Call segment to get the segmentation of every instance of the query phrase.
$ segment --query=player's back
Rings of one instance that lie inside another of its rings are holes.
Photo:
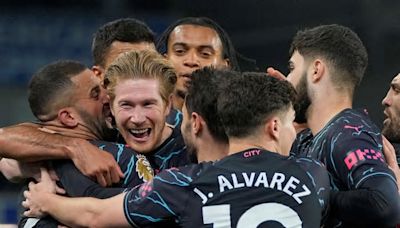
[[[329,182],[327,173],[320,163],[307,158],[294,160],[271,152],[256,149],[250,149],[227,157],[219,161],[204,167],[199,175],[190,183],[191,189],[186,206],[180,217],[180,223],[185,227],[258,227],[319,227],[325,206],[328,202],[329,190]]]

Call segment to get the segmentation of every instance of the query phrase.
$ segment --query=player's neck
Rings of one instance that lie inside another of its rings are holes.
[[[200,144],[202,146],[198,146],[197,156],[198,162],[216,161],[221,159],[227,156],[228,154],[229,146],[227,143],[219,142],[213,139],[204,142]]]
[[[229,138],[229,155],[235,154],[242,151],[253,148],[257,148],[267,150],[271,152],[278,153],[276,150],[276,145],[272,142],[270,140],[253,137],[248,137],[246,138]]]
[[[315,135],[326,126],[327,123],[339,113],[345,109],[352,108],[352,99],[350,96],[338,93],[339,92],[332,92],[334,93],[329,95],[325,94],[324,96],[316,96],[309,108],[307,118],[307,122],[309,127],[314,135]]]
[[[183,98],[176,93],[178,92],[174,92],[172,97],[172,101],[173,107],[174,108],[177,110],[181,111],[184,103],[184,98]]]

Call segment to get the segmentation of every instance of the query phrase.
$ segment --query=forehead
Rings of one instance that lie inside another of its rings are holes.
[[[294,64],[303,64],[304,62],[304,57],[297,51],[293,52],[293,53],[290,59],[290,62]]]
[[[180,43],[195,47],[200,46],[210,46],[217,50],[222,51],[222,43],[217,33],[214,29],[208,27],[197,25],[188,25],[180,25],[174,28],[169,37],[168,42],[168,46]]]
[[[160,90],[160,82],[156,79],[127,79],[122,81],[119,81],[115,88],[115,95],[117,100],[122,99],[136,99],[140,100],[151,99],[161,99]]]
[[[142,42],[132,43],[128,42],[114,41],[110,46],[108,52],[105,57],[105,68],[107,68],[120,54],[131,51],[156,50],[155,49],[155,47],[153,43],[146,42]]]
[[[89,92],[92,88],[100,85],[100,79],[94,75],[93,71],[87,69],[82,72],[71,78],[71,80],[74,84],[77,92]]]
[[[391,83],[394,84],[400,84],[400,73],[394,77]]]

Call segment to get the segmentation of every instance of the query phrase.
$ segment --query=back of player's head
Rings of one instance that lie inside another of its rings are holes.
[[[94,65],[98,65],[104,67],[105,63],[105,58],[110,48],[111,44],[115,41],[134,43],[146,42],[151,43],[155,43],[155,36],[151,29],[143,22],[132,18],[124,18],[109,22],[104,25],[97,30],[93,37],[92,48],[92,52],[94,63]]]
[[[168,27],[166,29],[161,35],[157,43],[157,50],[161,53],[166,53],[169,40],[169,37],[171,33],[177,26],[182,25],[194,25],[206,27],[213,29],[218,35],[221,41],[223,49],[222,51],[224,59],[229,59],[230,64],[230,68],[233,70],[239,71],[240,69],[237,58],[236,52],[232,42],[229,36],[225,30],[219,25],[214,21],[209,18],[203,17],[188,17],[177,20]]]
[[[164,102],[168,103],[170,94],[172,93],[177,79],[174,69],[166,59],[155,51],[145,50],[143,51],[132,51],[121,54],[110,66],[107,70],[105,76],[104,83],[112,102],[115,98],[115,88],[118,83],[125,80],[134,79],[132,80],[141,79],[154,79],[159,81],[160,85],[160,94]]]
[[[60,61],[54,62],[47,65],[42,68],[34,74],[30,82],[28,92],[28,101],[33,115],[42,121],[49,121],[57,116],[58,109],[70,104],[72,97],[70,96],[75,86],[71,79],[88,68],[86,66],[78,62],[70,60],[62,60]]]
[[[289,82],[276,79],[268,76],[264,73],[246,72],[237,77],[231,77],[226,85],[224,85],[219,94],[217,109],[228,137],[244,138],[255,134],[266,122],[273,115],[279,115],[288,111],[295,101],[295,90]]]
[[[349,88],[353,90],[361,81],[368,63],[368,55],[366,49],[357,34],[349,28],[341,25],[334,24],[330,25],[323,25],[308,29],[303,30],[298,32],[293,39],[290,49],[290,55],[297,51],[306,59],[323,58],[329,62],[331,66],[330,71],[331,69],[334,73],[332,80],[338,86]]]
[[[218,114],[217,109],[217,102],[219,89],[224,82],[226,78],[233,77],[239,75],[236,72],[228,70],[217,70],[213,68],[205,67],[207,68],[199,69],[192,73],[192,78],[191,85],[188,89],[188,93],[186,96],[185,102],[186,108],[190,117],[190,113],[195,112],[199,114],[205,121],[210,132],[214,139],[224,143],[228,143],[228,139],[226,135]]]

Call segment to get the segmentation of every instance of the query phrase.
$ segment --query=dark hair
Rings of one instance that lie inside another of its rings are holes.
[[[106,24],[99,28],[93,36],[92,48],[92,52],[94,63],[94,65],[98,65],[104,67],[105,61],[105,57],[109,50],[111,44],[115,41],[134,43],[146,42],[151,43],[155,43],[155,36],[151,29],[143,22],[132,18],[124,18],[112,21]]]
[[[252,134],[272,115],[287,111],[295,102],[295,90],[289,82],[276,79],[268,76],[264,73],[246,72],[237,77],[232,77],[221,90],[219,95],[217,108],[226,133],[230,137],[246,137]]]
[[[46,65],[34,74],[29,84],[28,97],[29,104],[33,115],[42,121],[48,121],[55,117],[58,110],[54,110],[57,106],[57,104],[69,102],[71,100],[65,97],[66,93],[70,92],[70,88],[75,85],[70,79],[88,68],[84,65],[78,62],[70,60],[60,60]]]
[[[361,81],[368,63],[368,55],[366,49],[357,34],[347,27],[335,24],[330,25],[323,25],[301,31],[298,32],[293,39],[289,52],[290,56],[297,50],[305,59],[320,57],[324,58],[332,64],[332,69],[336,72],[332,78],[333,82],[341,87],[350,88],[352,93],[354,89]]]
[[[217,140],[221,142],[228,143],[228,139],[224,129],[217,111],[217,103],[219,87],[224,84],[225,78],[237,76],[239,75],[236,72],[227,70],[218,70],[209,67],[205,67],[205,68],[197,70],[192,73],[192,78],[191,85],[188,89],[188,94],[186,95],[185,106],[189,114],[193,112],[197,113],[204,118],[211,135]]]
[[[167,48],[170,34],[177,26],[182,25],[196,25],[210,28],[214,30],[218,35],[221,41],[223,49],[222,51],[224,59],[229,59],[230,64],[230,68],[233,70],[240,71],[240,67],[239,67],[237,58],[237,54],[234,47],[232,42],[229,36],[222,27],[218,25],[215,21],[205,17],[187,17],[178,20],[173,23],[169,26],[166,29],[161,35],[157,43],[157,50],[163,54],[167,52]]]

